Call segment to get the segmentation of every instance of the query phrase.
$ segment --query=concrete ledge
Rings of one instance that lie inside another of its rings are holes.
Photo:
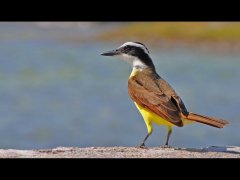
[[[213,146],[201,149],[179,148],[171,148],[151,147],[147,148],[127,147],[89,147],[85,148],[71,147],[59,147],[52,149],[28,150],[0,149],[0,158],[240,158],[240,147],[233,146],[225,147],[220,147]]]

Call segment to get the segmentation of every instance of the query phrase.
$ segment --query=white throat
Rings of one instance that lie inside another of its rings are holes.
[[[135,69],[139,69],[142,70],[148,67],[147,66],[147,65],[142,62],[141,60],[136,57],[129,55],[125,54],[121,54],[120,56],[119,54],[119,58],[120,58],[127,62],[132,66],[133,70]]]

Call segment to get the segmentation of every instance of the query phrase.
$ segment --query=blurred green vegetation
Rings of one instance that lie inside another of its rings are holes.
[[[223,42],[240,42],[240,22],[135,22],[131,23],[126,23],[122,26],[116,28],[109,31],[106,31],[96,37],[99,40],[119,40],[128,38],[129,39],[135,39],[152,41],[165,40],[172,40],[193,41],[200,41]]]

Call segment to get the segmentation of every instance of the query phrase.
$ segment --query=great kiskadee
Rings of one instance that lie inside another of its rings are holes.
[[[152,132],[153,130],[152,124],[154,123],[158,125],[165,125],[168,129],[168,134],[166,140],[165,146],[168,146],[168,142],[174,125],[180,127],[192,122],[197,122],[209,125],[215,127],[219,128],[223,128],[229,122],[222,119],[197,114],[192,112],[188,112],[182,100],[171,86],[163,78],[158,75],[156,71],[148,49],[144,44],[137,42],[127,42],[114,50],[110,51],[100,54],[106,56],[116,56],[128,62],[132,67],[132,72],[128,80],[128,91],[129,95],[142,115],[144,120],[147,127],[148,132],[141,144],[140,147],[145,147],[145,142]]]

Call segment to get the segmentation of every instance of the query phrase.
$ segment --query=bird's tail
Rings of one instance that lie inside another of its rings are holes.
[[[188,120],[194,121],[205,124],[215,127],[219,128],[223,128],[225,125],[229,124],[229,122],[225,120],[213,117],[209,117],[204,115],[200,115],[195,113],[189,112],[189,114],[188,115],[183,117],[184,118],[186,118]]]

